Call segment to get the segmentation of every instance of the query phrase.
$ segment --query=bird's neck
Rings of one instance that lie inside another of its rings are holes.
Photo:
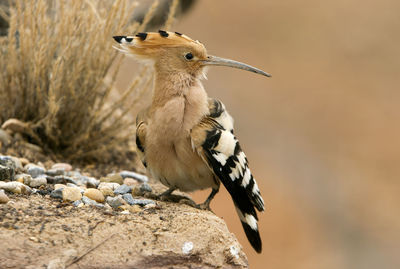
[[[160,120],[164,120],[168,121],[174,119],[177,125],[175,128],[189,130],[203,118],[208,112],[208,97],[200,80],[188,74],[180,73],[161,73],[156,72],[155,77],[154,90],[151,108],[151,110],[159,116],[154,116]]]

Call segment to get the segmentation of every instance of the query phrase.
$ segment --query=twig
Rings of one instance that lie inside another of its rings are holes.
[[[110,239],[115,235],[117,234],[115,233],[113,234],[98,244],[94,247],[85,252],[84,254],[75,259],[69,264],[64,268],[67,268],[74,264],[78,262],[84,257],[88,254],[96,249],[101,245]],[[79,265],[78,266],[79,268]]]

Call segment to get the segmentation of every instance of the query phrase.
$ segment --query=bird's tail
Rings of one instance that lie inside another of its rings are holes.
[[[258,218],[254,206],[251,202],[247,197],[240,199],[240,201],[234,198],[238,198],[237,196],[235,197],[232,195],[237,213],[239,217],[246,235],[250,243],[255,250],[260,254],[262,250],[262,243],[259,232],[258,227]]]

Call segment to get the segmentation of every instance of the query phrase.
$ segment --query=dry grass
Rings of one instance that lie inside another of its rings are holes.
[[[37,144],[56,158],[65,158],[71,160],[108,160],[115,157],[115,152],[126,150],[134,135],[134,118],[126,116],[144,91],[148,90],[151,84],[152,71],[146,67],[139,72],[129,88],[110,102],[110,94],[115,95],[114,82],[123,56],[118,54],[112,47],[112,35],[134,32],[145,29],[146,21],[150,20],[156,4],[151,7],[142,25],[128,23],[134,7],[129,4],[133,1],[119,0],[115,1],[75,0],[50,1],[42,0],[16,1],[15,7],[11,8],[9,20],[10,26],[8,36],[0,40],[0,124],[11,118],[15,118],[27,123],[30,131],[23,136],[32,143]]]

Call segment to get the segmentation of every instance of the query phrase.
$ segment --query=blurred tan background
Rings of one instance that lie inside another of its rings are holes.
[[[210,54],[230,58],[256,66],[272,74],[271,80],[248,72],[219,67],[210,68],[205,86],[210,96],[218,98],[223,101],[235,120],[236,133],[248,157],[253,172],[258,181],[267,206],[267,211],[260,215],[260,227],[263,240],[263,254],[257,255],[247,241],[229,196],[223,189],[211,205],[216,214],[224,218],[231,232],[237,236],[247,253],[251,268],[400,268],[400,182],[400,139],[400,108],[400,2],[393,0],[371,1],[340,0],[334,1],[271,1],[259,0],[241,1],[237,0],[225,1],[202,0],[197,2],[192,10],[176,23],[173,30],[184,33],[206,45]],[[129,76],[129,69],[125,69],[120,84],[126,86]],[[194,194],[198,201],[204,199],[208,193]]]

